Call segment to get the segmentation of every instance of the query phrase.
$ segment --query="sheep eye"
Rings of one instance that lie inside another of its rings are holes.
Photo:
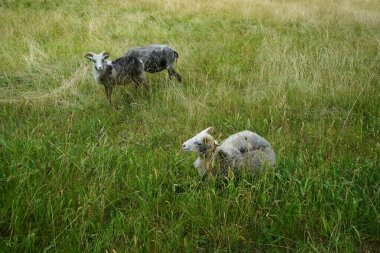
[[[196,142],[195,143],[196,145],[201,146],[203,144]]]

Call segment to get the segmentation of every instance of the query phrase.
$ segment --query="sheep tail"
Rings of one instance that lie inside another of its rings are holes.
[[[179,54],[175,51],[174,50],[175,59],[176,63],[179,57]]]

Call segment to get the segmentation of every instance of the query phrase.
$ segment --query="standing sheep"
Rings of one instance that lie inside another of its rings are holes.
[[[132,48],[128,50],[125,56],[133,56],[139,58],[143,62],[145,71],[151,73],[155,73],[167,69],[168,71],[170,80],[172,76],[175,76],[178,81],[181,82],[182,78],[175,70],[173,66],[175,62],[179,55],[174,49],[166,45],[151,45],[149,46]]]
[[[144,71],[144,66],[141,60],[136,57],[130,56],[125,56],[117,59],[113,61],[106,61],[110,54],[108,52],[104,52],[97,54],[89,52],[84,57],[93,62],[92,70],[94,79],[95,79],[96,83],[104,85],[107,98],[111,105],[111,99],[113,86],[118,85],[124,85],[133,81],[137,86],[141,84],[145,85],[146,79]]]
[[[214,128],[210,127],[202,131],[192,138],[183,143],[182,148],[185,151],[189,152],[193,151],[197,153],[198,157],[194,164],[197,169],[200,176],[208,175],[212,175],[216,173],[215,168],[220,168],[221,175],[226,176],[229,170],[237,173],[241,168],[245,168],[249,172],[254,172],[258,171],[265,165],[272,167],[276,164],[275,154],[269,142],[262,137],[250,131],[243,131],[229,136],[220,146],[211,135]]]

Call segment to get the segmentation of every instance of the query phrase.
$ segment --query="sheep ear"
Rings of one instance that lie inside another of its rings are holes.
[[[205,132],[209,134],[212,134],[215,129],[214,127],[209,127],[202,132]]]
[[[209,144],[213,142],[213,139],[209,136],[205,136],[203,140],[204,145],[205,144]]]
[[[110,55],[111,54],[105,51],[101,53],[103,55],[104,59],[107,59]]]
[[[92,60],[92,58],[94,55],[95,54],[91,52],[87,52],[89,53],[86,53],[84,57],[90,60]]]

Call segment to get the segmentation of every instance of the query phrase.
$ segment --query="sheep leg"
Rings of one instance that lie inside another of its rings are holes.
[[[111,105],[112,88],[112,86],[105,85],[105,90],[106,96],[110,105]]]
[[[145,89],[149,90],[149,88],[148,83],[146,78],[145,73],[142,73],[138,78],[140,83],[144,86]]]
[[[172,66],[168,66],[167,71],[168,69],[169,78],[170,80],[173,75],[174,75],[179,82],[182,82],[182,78],[181,77],[175,70]]]

